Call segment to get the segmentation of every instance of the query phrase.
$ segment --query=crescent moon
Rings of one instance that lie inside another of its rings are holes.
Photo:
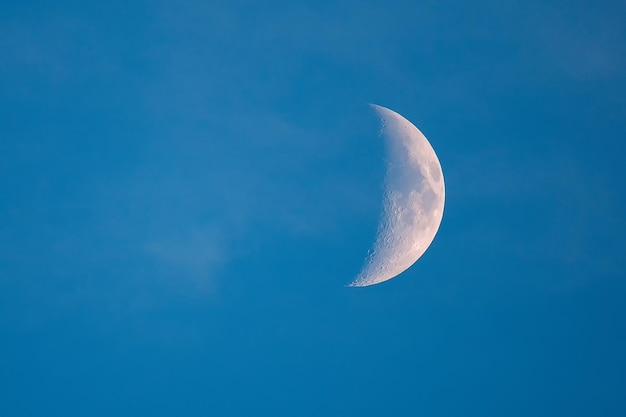
[[[425,252],[432,242],[439,228],[443,216],[445,193],[443,174],[440,163],[431,145],[421,131],[401,115],[383,106],[371,105],[381,118],[381,136],[385,138],[388,158],[383,211],[378,227],[377,238],[361,272],[349,286],[354,287],[361,287],[373,285],[392,279],[412,266]]]

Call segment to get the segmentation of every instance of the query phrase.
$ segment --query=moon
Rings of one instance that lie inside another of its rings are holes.
[[[374,246],[367,258],[361,272],[349,286],[354,287],[363,287],[381,283],[397,276],[413,265],[426,251],[434,239],[442,220],[445,200],[445,189],[442,169],[439,161],[431,145],[421,131],[401,115],[387,108],[374,104],[370,104],[381,118],[381,136],[385,139],[387,151],[387,168],[383,209]]]

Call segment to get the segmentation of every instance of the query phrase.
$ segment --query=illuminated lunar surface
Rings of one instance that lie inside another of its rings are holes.
[[[445,196],[444,180],[440,163],[432,147],[420,130],[398,113],[379,105],[371,105],[381,118],[382,125],[381,134],[386,141],[388,157],[383,211],[379,225],[376,240],[361,272],[349,286],[356,287],[370,286],[392,279],[412,266],[425,252],[432,242],[439,228],[443,215]]]

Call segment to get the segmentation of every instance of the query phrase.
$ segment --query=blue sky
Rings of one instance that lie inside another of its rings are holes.
[[[143,416],[293,416],[622,416],[626,414],[626,231],[625,154],[626,114],[626,8],[618,1],[485,1],[477,3],[438,1],[164,2],[3,2],[0,13],[0,416]],[[370,102],[394,109],[418,126],[430,140],[440,159],[446,182],[446,207],[440,231],[424,257],[398,278],[370,288],[349,288],[373,242],[382,201],[384,150]]]

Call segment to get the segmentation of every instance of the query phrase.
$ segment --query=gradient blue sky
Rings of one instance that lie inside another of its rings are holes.
[[[0,416],[37,416],[603,416],[626,416],[626,137],[626,7],[621,1],[320,1],[280,2],[163,0],[154,2],[2,2],[0,17]],[[386,283],[363,289],[345,288],[358,272],[375,236],[384,172],[384,149],[370,101],[400,112],[424,131],[440,157],[446,181],[447,201],[441,229],[429,251],[409,271]]]

